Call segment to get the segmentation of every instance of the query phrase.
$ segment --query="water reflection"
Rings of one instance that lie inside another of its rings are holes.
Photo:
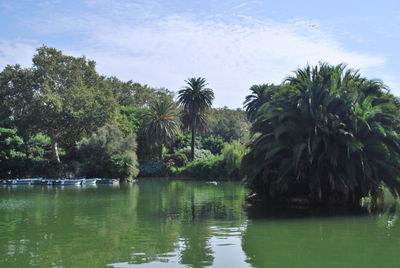
[[[122,184],[117,187],[105,185],[78,187],[29,187],[24,186],[0,188],[0,267],[134,267],[260,267],[398,267],[398,251],[400,247],[400,228],[398,223],[399,213],[395,206],[378,214],[333,213],[335,217],[303,211],[265,210],[249,209],[243,200],[247,190],[237,183],[227,182],[215,184],[191,181],[174,181],[146,179],[134,184]]]
[[[242,247],[252,267],[340,267],[398,267],[399,263],[398,254],[400,247],[400,228],[397,223],[400,212],[398,206],[391,206],[391,209],[371,214],[363,210],[353,211],[317,212],[303,211],[291,212],[287,214],[283,210],[279,213],[264,212],[262,217],[251,217],[242,238]],[[249,214],[255,216],[255,210]]]

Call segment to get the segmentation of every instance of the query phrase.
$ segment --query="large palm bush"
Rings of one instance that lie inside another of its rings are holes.
[[[261,106],[256,119],[252,127],[253,139],[249,145],[250,151],[244,158],[243,163],[248,185],[254,192],[270,201],[287,201],[297,197],[302,197],[315,204],[339,204],[356,205],[363,196],[376,194],[383,184],[397,196],[399,189],[400,161],[399,112],[394,102],[393,96],[388,93],[384,85],[379,81],[370,80],[360,77],[358,72],[347,69],[344,65],[332,66],[324,64],[314,67],[307,67],[296,71],[293,76],[289,77],[273,99]]]
[[[205,78],[197,77],[199,78],[190,78],[185,81],[186,85],[183,89],[178,92],[178,100],[179,104],[183,107],[183,118],[182,120],[185,127],[191,130],[192,134],[191,145],[191,160],[195,159],[194,158],[194,152],[196,131],[203,131],[206,127],[206,112],[211,106],[214,99],[214,95],[212,89],[206,87],[207,85]]]
[[[257,116],[257,113],[260,107],[267,102],[271,101],[273,97],[273,95],[277,93],[277,88],[280,86],[276,86],[273,84],[257,84],[250,87],[251,94],[245,97],[244,107],[247,115],[247,119],[251,122],[254,122]]]

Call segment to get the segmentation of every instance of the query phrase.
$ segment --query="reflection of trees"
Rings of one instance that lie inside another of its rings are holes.
[[[245,189],[235,183],[223,183],[217,186],[201,182],[154,180],[147,179],[138,183],[111,187],[104,185],[79,189],[72,187],[9,187],[0,189],[0,267],[62,266],[67,267],[101,267],[109,263],[126,262],[138,264],[164,260],[181,249],[181,263],[194,267],[202,267],[212,264],[213,258],[209,240],[211,236],[210,226],[214,225],[216,220],[222,219],[233,220],[244,220],[246,216],[243,211]]]
[[[277,218],[259,219],[249,220],[247,228],[242,237],[242,247],[251,265],[258,268],[265,267],[341,267],[398,267],[398,251],[400,243],[400,226],[395,222],[400,214],[398,210],[374,215],[331,217]]]
[[[194,222],[191,224],[182,224],[180,235],[183,240],[184,247],[181,253],[181,259],[180,263],[189,265],[194,268],[198,268],[212,265],[214,259],[212,250],[209,241],[211,235],[210,226],[204,222]]]
[[[135,223],[137,217],[135,211],[139,192],[137,185],[129,185],[129,187],[116,188],[104,186],[77,190],[73,187],[35,187],[17,188],[6,198],[11,202],[24,202],[28,206],[15,210],[6,210],[0,214],[0,221],[5,227],[6,237],[0,236],[0,267],[3,267],[2,263],[15,267],[47,266],[86,267],[95,267],[103,265],[121,256],[127,257],[132,253],[120,246],[124,241],[124,234],[131,224]],[[118,202],[122,206],[116,206]],[[3,252],[9,252],[3,256]]]

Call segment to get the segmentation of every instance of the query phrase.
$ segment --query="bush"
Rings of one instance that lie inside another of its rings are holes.
[[[174,151],[178,151],[187,147],[190,147],[191,145],[191,135],[181,135],[176,138],[176,139],[173,146]],[[202,137],[200,136],[196,136],[195,139],[195,148],[202,148]]]
[[[82,140],[77,146],[77,155],[79,162],[78,172],[81,176],[94,177],[105,177],[125,179],[128,178],[136,177],[139,171],[137,167],[136,146],[136,139],[134,134],[124,135],[124,133],[115,126],[107,125],[101,128],[88,139]]]
[[[195,148],[195,159],[200,159],[213,157],[214,156],[211,151],[203,149],[199,149]],[[190,158],[191,147],[186,147],[182,149],[177,152],[185,154],[188,159]]]
[[[212,135],[203,139],[203,149],[205,149],[211,151],[214,155],[219,154],[220,154],[224,146],[224,140],[221,136],[217,135]]]
[[[169,155],[168,154],[165,158],[165,161],[167,166],[171,166],[182,167],[187,165],[188,161],[188,159],[186,155],[182,153],[177,153]]]
[[[141,163],[139,167],[139,176],[142,177],[153,177],[162,176],[166,175],[167,171],[167,167],[162,161],[157,159],[158,160],[146,160]]]
[[[242,144],[237,141],[233,141],[233,142],[229,144],[227,142],[224,146],[222,153],[224,164],[228,177],[236,178],[240,178],[241,174],[240,173],[241,162],[243,157],[247,151],[246,146]]]
[[[209,158],[199,159],[189,163],[186,167],[181,173],[183,175],[200,178],[219,178],[227,176],[226,171],[224,167],[224,162],[222,156],[215,156]]]

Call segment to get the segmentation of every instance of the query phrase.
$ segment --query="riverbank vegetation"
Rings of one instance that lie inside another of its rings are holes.
[[[97,73],[94,62],[83,57],[67,56],[55,48],[39,47],[32,60],[32,68],[22,68],[18,65],[6,66],[0,75],[0,178],[39,176],[103,176],[125,179],[141,176],[178,176],[217,179],[224,178],[243,179],[252,191],[250,201],[267,201],[271,203],[291,203],[354,206],[364,197],[375,197],[385,188],[395,196],[399,194],[400,154],[400,102],[381,81],[367,79],[344,65],[332,66],[324,63],[299,69],[281,84],[263,84],[250,86],[250,93],[244,100],[244,110],[212,107],[214,95],[205,78],[195,77],[184,80],[177,94],[165,88],[154,88],[131,81],[125,82],[115,77],[106,77]]]
[[[23,68],[18,65],[6,66],[0,74],[0,178],[69,176],[108,177],[124,179],[138,176],[188,176],[214,178],[231,176],[239,179],[238,173],[230,171],[232,164],[238,170],[241,161],[224,158],[223,150],[227,150],[229,144],[237,141],[242,145],[248,140],[249,126],[244,110],[211,107],[214,97],[213,90],[209,88],[205,78],[187,78],[177,95],[165,88],[154,88],[131,81],[124,82],[115,77],[106,77],[96,73],[95,62],[82,57],[71,57],[54,48],[39,47],[32,60],[32,68]]]

